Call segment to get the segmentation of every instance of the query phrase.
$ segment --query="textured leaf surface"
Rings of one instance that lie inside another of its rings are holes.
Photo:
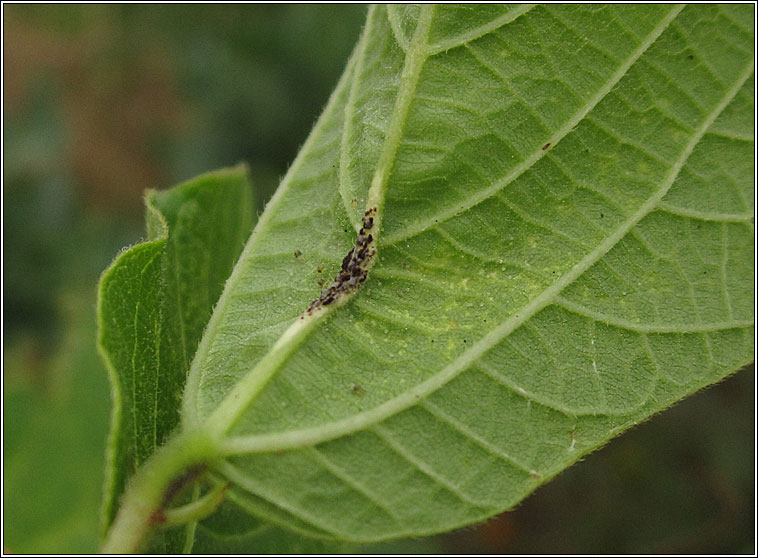
[[[300,536],[284,529],[251,516],[243,511],[233,502],[227,499],[211,518],[199,524],[195,532],[195,540],[192,549],[192,554],[248,554],[252,552],[259,554],[325,554],[329,555],[353,550],[356,545]]]
[[[187,426],[215,422],[222,409],[234,409],[216,472],[233,482],[229,500],[255,516],[307,535],[365,541],[437,532],[484,519],[517,503],[530,491],[618,433],[751,361],[753,345],[753,18],[749,6],[551,5],[531,7],[378,7],[371,10],[363,36],[324,114],[257,226],[217,305],[192,365],[182,411]],[[381,207],[376,261],[359,292],[302,336],[291,337],[288,329],[336,272],[355,239],[363,211],[375,201]],[[243,388],[263,369],[276,371],[252,389]]]
[[[168,191],[147,193],[149,240],[125,251],[104,274],[100,286],[99,319],[99,345],[111,375],[114,397],[114,409],[106,469],[105,524],[112,522],[126,480],[137,466],[144,462],[178,425],[180,399],[190,361],[212,309],[251,229],[253,216],[251,190],[243,167],[209,173]],[[180,552],[184,544],[183,533],[175,531],[156,541],[153,551]]]

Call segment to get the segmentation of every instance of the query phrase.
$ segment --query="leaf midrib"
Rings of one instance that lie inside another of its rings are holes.
[[[254,252],[265,233],[275,211],[290,188],[293,178],[304,162],[305,156],[315,142],[319,134],[310,134],[278,188],[267,205],[266,209],[259,219],[225,286],[198,346],[187,376],[187,382],[183,396],[182,413],[182,424],[185,429],[198,428],[200,418],[197,407],[201,378],[200,369],[206,362],[210,348],[219,330],[219,324],[232,300],[232,293],[243,278],[246,268],[245,262],[250,261],[250,255]],[[315,131],[322,125],[324,116],[329,113],[353,74],[356,59],[355,52],[350,58],[343,74],[314,128]]]
[[[669,190],[694,149],[708,128],[736,95],[753,71],[753,59],[749,63],[736,82],[726,93],[723,98],[696,130],[667,175],[660,188],[641,205],[637,211],[633,214],[591,252],[554,283],[464,352],[454,361],[424,382],[372,409],[344,419],[310,428],[270,434],[231,437],[221,442],[219,448],[222,453],[228,455],[285,450],[313,445],[350,434],[371,426],[412,406],[447,383],[538,312],[556,300],[559,293],[581,275],[609,251],[640,221],[653,210]]]
[[[356,291],[340,294],[329,306],[321,305],[303,314],[286,329],[271,347],[233,387],[204,421],[202,428],[208,436],[220,439],[238,420],[294,351],[327,316],[345,304],[353,297]],[[404,128],[404,124],[413,99],[413,94],[426,58],[425,46],[435,6],[424,6],[415,31],[410,50],[407,54],[396,98],[382,151],[379,157],[369,190],[366,208],[371,208],[376,241],[380,237],[385,190]],[[229,301],[224,296],[232,290],[228,283],[223,294],[224,310]],[[231,285],[235,285],[239,278],[236,268],[230,279]],[[190,397],[196,398],[199,381],[197,378]],[[194,368],[204,361],[205,353],[201,353],[201,358],[192,363]],[[216,321],[208,327],[210,335],[215,336]],[[252,237],[243,254],[247,254],[253,242]],[[369,259],[366,266],[368,272],[374,260]],[[206,353],[210,345],[209,340],[203,347]],[[219,317],[223,312],[214,313],[213,319]],[[261,229],[256,227],[253,236]]]

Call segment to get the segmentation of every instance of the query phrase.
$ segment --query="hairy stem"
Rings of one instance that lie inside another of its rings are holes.
[[[163,525],[167,527],[172,526],[176,526],[198,521],[212,514],[222,502],[224,498],[224,494],[229,485],[227,484],[219,484],[213,488],[206,494],[183,506],[166,510],[164,516],[165,520]]]
[[[123,495],[119,511],[100,550],[103,553],[136,553],[141,549],[154,526],[157,512],[160,512],[166,503],[167,495],[176,479],[189,468],[208,463],[218,455],[216,445],[204,431],[200,430],[181,434],[156,451],[135,474]]]

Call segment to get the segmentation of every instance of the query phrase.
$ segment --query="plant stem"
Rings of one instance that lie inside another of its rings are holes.
[[[223,501],[225,491],[231,485],[227,484],[219,484],[211,489],[208,493],[194,500],[190,503],[176,508],[172,508],[165,511],[165,518],[164,527],[183,525],[194,521],[198,521],[212,514]]]
[[[216,444],[202,429],[178,435],[156,451],[135,474],[123,495],[119,511],[100,550],[104,554],[137,553],[146,541],[155,521],[155,512],[162,508],[167,491],[173,481],[190,466],[207,463],[218,455]]]

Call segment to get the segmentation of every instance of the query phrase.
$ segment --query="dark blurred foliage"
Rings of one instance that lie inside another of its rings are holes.
[[[94,351],[94,306],[97,277],[122,246],[136,242],[143,236],[142,193],[146,188],[165,188],[200,173],[244,161],[250,165],[259,209],[265,205],[324,105],[360,32],[367,8],[358,5],[12,5],[3,5],[4,61],[3,150],[4,548],[21,552],[89,552],[94,550],[109,400],[106,377]],[[543,487],[516,509],[482,525],[433,538],[382,544],[366,550],[397,553],[754,553],[755,491],[754,369],[750,367],[627,433]]]

